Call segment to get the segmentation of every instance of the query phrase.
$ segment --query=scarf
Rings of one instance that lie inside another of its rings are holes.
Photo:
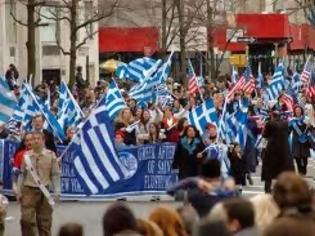
[[[181,144],[189,153],[189,155],[192,155],[195,150],[196,150],[197,146],[200,142],[200,139],[198,138],[194,138],[189,144],[189,142],[187,137],[183,137],[181,140]]]

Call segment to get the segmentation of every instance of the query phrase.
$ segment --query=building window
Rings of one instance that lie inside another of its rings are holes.
[[[48,26],[40,27],[40,38],[41,42],[56,42],[56,38],[59,39],[59,35],[60,33],[58,29],[58,22],[55,20],[53,20],[58,18],[58,12],[56,8],[54,7],[42,7],[40,11],[41,19],[41,23],[46,24]]]

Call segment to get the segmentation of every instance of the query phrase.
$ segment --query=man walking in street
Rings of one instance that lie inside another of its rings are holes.
[[[263,156],[262,175],[262,180],[265,181],[265,192],[270,194],[271,188],[272,180],[276,178],[280,174],[285,171],[294,171],[294,166],[292,157],[290,155],[289,145],[288,143],[289,131],[288,122],[281,120],[280,115],[278,111],[273,111],[271,115],[271,121],[267,122],[263,132],[263,136],[268,140],[266,150]]]
[[[23,236],[51,236],[51,231],[53,206],[56,200],[58,200],[60,195],[60,170],[55,153],[49,150],[44,147],[45,140],[44,139],[44,133],[35,131],[33,133],[33,148],[25,153],[21,166],[21,173],[18,179],[18,183],[16,196],[21,205],[21,228]],[[49,186],[53,186],[54,190],[54,194],[52,197],[48,190]]]

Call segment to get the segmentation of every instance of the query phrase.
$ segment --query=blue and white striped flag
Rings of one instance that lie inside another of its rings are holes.
[[[65,131],[68,127],[72,126],[74,127],[78,125],[84,118],[84,114],[81,109],[77,102],[72,95],[68,87],[64,81],[62,81],[59,90],[58,111],[58,122]]]
[[[146,76],[145,73],[149,70],[156,64],[156,60],[146,57],[142,57],[144,58],[139,58],[134,60],[127,64],[122,63],[117,68],[115,73],[117,77],[121,79],[124,78],[128,80],[136,82],[140,82],[144,80]]]
[[[230,114],[226,113],[222,119],[223,119],[223,121],[220,133],[221,138],[227,142],[229,144],[235,142],[239,143],[242,150],[243,149],[244,149],[246,144],[247,136],[247,131],[246,122],[247,124],[248,111],[249,101],[247,100],[242,100],[238,109],[238,110]]]
[[[258,72],[257,83],[256,87],[260,89],[262,89],[264,85],[264,78],[261,68],[261,62],[259,62],[258,67]]]
[[[126,107],[126,104],[124,99],[115,81],[113,80],[110,84],[108,88],[108,90],[106,94],[105,105],[108,112],[108,114],[111,120],[114,120],[119,112]]]
[[[143,80],[142,82],[137,84],[132,87],[130,91],[129,96],[135,99],[140,104],[145,104],[156,101],[156,86],[160,85],[161,83],[165,83],[165,82],[171,71],[172,57],[174,53],[173,51],[168,58],[168,60],[164,63],[161,66],[152,77],[148,77]]]
[[[187,118],[189,123],[194,126],[198,129],[201,135],[205,132],[207,124],[212,123],[218,126],[219,122],[215,107],[212,99],[208,99],[204,101],[204,102],[189,113]]]
[[[56,118],[51,112],[49,109],[49,107],[44,104],[41,104],[38,100],[35,95],[31,90],[30,86],[24,83],[22,91],[24,91],[23,92],[19,102],[21,107],[21,110],[24,111],[23,124],[23,128],[27,130],[30,130],[31,126],[31,121],[34,115],[38,113],[40,113],[44,116],[45,120],[48,124],[49,129],[50,129],[59,140],[62,141],[65,139],[65,133],[63,128],[61,127]]]
[[[272,79],[269,83],[268,87],[266,91],[268,95],[268,99],[271,100],[277,100],[279,96],[285,88],[285,87],[284,68],[283,63],[279,63],[278,67],[277,67]]]
[[[8,84],[7,86],[6,81],[2,81],[1,77],[0,79],[0,121],[0,125],[2,125],[8,122],[15,111],[17,107],[18,103],[16,98],[14,94],[8,89]]]
[[[233,85],[234,84],[236,84],[239,79],[239,75],[237,70],[233,64],[232,71],[232,76],[231,77]]]
[[[102,193],[110,186],[114,183],[127,177],[129,173],[127,169],[120,160],[115,150],[114,146],[113,137],[111,131],[112,125],[108,116],[107,108],[102,101],[101,105],[93,111],[83,125],[82,128],[69,146],[69,150],[73,151],[75,156],[73,162],[80,185],[85,189],[85,191],[91,194]]]
[[[162,107],[163,109],[166,106],[170,106],[174,101],[174,99],[172,95],[167,89],[167,87],[165,83],[161,83],[163,84],[158,85],[156,89],[158,90],[156,92],[157,96],[157,100]]]

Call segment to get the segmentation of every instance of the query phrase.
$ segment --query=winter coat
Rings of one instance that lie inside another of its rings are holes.
[[[278,119],[277,119],[267,123],[264,131],[263,132],[263,137],[267,138],[268,142],[263,158],[262,175],[262,180],[270,180],[276,178],[281,172],[287,171],[294,170],[293,160],[292,159],[289,152],[289,146],[288,141],[289,131],[288,122]]]

